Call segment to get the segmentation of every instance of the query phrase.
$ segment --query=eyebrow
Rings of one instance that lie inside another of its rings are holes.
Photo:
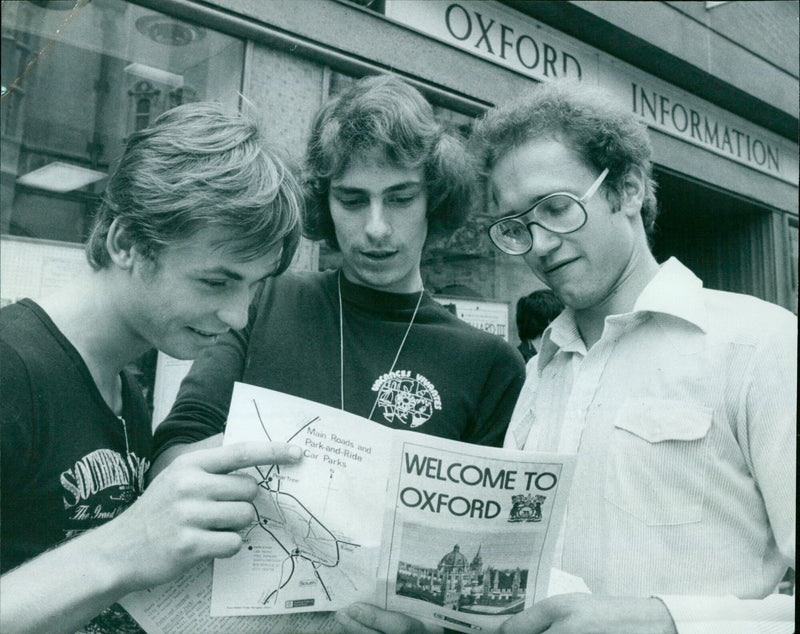
[[[200,275],[220,275],[228,278],[235,281],[241,281],[245,278],[238,273],[227,268],[223,266],[219,266],[208,269],[203,269],[197,272]]]
[[[381,191],[381,194],[391,193],[398,191],[419,187],[421,190],[424,186],[422,182],[414,180],[415,181],[406,181],[391,186]],[[369,192],[367,188],[349,187],[342,185],[333,185],[329,188],[332,192],[346,194],[352,194]]]
[[[221,275],[233,281],[243,281],[243,276],[238,273],[223,266],[219,266],[209,269],[205,269],[197,272],[197,276],[208,276]],[[268,273],[252,283],[259,283],[266,280],[275,275],[275,271]],[[275,262],[275,268],[277,271],[278,262]]]
[[[502,214],[502,218],[522,215],[527,212],[540,201],[554,194],[568,193],[578,198],[578,194],[571,192],[566,189],[559,189],[546,193],[529,197],[520,209],[511,210]],[[495,188],[492,188],[491,194],[492,200],[497,207],[498,203]]]

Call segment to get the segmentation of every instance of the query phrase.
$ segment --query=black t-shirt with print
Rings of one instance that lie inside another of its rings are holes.
[[[0,310],[0,438],[2,450],[2,467],[0,520],[2,524],[2,572],[8,570],[73,536],[113,519],[132,503],[142,492],[151,458],[152,442],[149,414],[139,386],[127,372],[122,373],[123,403],[122,417],[117,417],[106,404],[80,355],[40,307],[31,300],[23,300]]]
[[[425,293],[392,373],[390,370],[419,300],[419,293],[402,294],[379,291],[354,284],[334,270],[322,273],[290,272],[269,280],[262,294],[252,304],[249,325],[241,332],[228,334],[198,358],[183,383],[172,411],[155,433],[156,454],[174,444],[202,439],[223,430],[235,380],[291,394],[337,408],[343,404],[345,410],[387,426],[483,445],[500,446],[524,379],[525,366],[519,354],[501,337],[482,332],[464,323]],[[341,291],[343,341],[340,341],[339,284]],[[344,356],[344,376],[339,369],[342,352]]]

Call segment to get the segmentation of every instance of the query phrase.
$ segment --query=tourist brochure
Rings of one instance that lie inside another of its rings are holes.
[[[210,610],[201,618],[220,625],[242,619],[243,625],[262,621],[261,631],[335,631],[335,622],[319,613],[335,611],[357,601],[366,601],[385,609],[404,612],[428,623],[463,632],[492,631],[513,614],[547,596],[552,554],[565,508],[575,455],[541,454],[482,447],[403,430],[395,430],[354,415],[310,401],[238,382],[235,386],[223,444],[257,440],[289,442],[303,447],[304,458],[296,465],[272,465],[246,470],[257,480],[256,519],[243,533],[244,546],[234,558],[214,560],[213,575],[201,567],[191,576],[195,600],[207,592],[201,587],[211,575]],[[183,592],[173,583],[123,604],[141,621],[155,616],[168,601],[163,592],[178,596]]]

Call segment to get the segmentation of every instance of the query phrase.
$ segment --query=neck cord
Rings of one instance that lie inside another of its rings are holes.
[[[127,427],[125,419],[121,416],[118,415],[117,417],[122,424],[124,433],[126,448],[126,458],[130,456],[129,440],[128,439]]]
[[[343,333],[343,314],[341,284],[341,269],[337,277],[339,312],[340,340],[340,408],[344,412],[344,356]],[[398,360],[419,309],[424,292],[424,287],[421,291],[411,318],[391,366],[388,374],[392,373]],[[368,418],[372,419],[374,412],[380,398],[380,391],[374,402]]]

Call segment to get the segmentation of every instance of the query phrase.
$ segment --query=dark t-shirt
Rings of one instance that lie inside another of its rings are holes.
[[[252,305],[249,325],[243,331],[227,335],[198,358],[184,381],[172,411],[156,432],[156,454],[171,445],[199,440],[223,431],[234,381],[241,381],[291,394],[337,408],[344,404],[345,410],[384,425],[477,444],[500,446],[523,382],[525,369],[520,355],[501,338],[472,328],[424,294],[395,366],[390,372],[420,295],[387,293],[350,283],[335,271],[320,273],[287,273],[268,281],[263,293]],[[340,341],[338,282],[341,286],[343,337]],[[344,355],[344,376],[339,369],[342,351]]]
[[[0,310],[0,438],[2,450],[2,470],[0,511],[3,573],[67,539],[116,517],[141,494],[151,458],[152,444],[149,414],[140,389],[134,378],[124,371],[122,375],[123,416],[117,417],[105,403],[82,358],[41,308],[31,300],[24,300]]]

